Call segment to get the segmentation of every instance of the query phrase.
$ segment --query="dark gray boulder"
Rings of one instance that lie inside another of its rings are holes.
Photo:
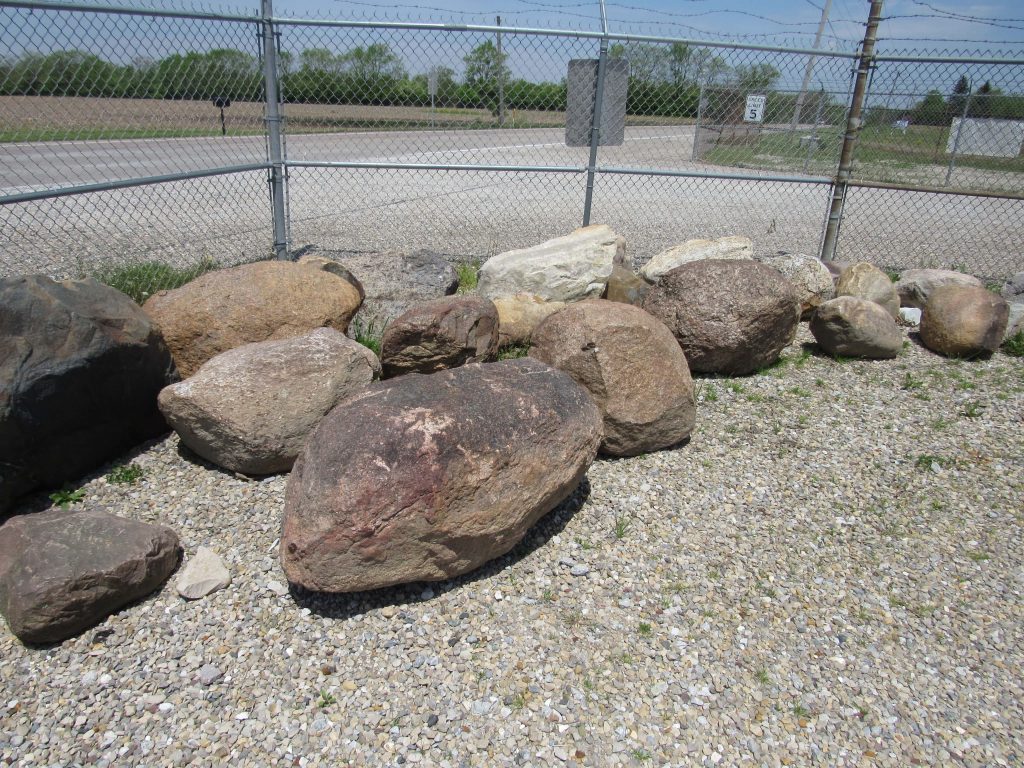
[[[157,407],[157,393],[178,378],[168,348],[150,319],[127,295],[91,279],[57,282],[40,275],[0,280],[0,512],[18,496],[41,487],[53,487],[95,468],[129,448],[168,429]]]
[[[14,634],[24,642],[35,643],[59,642],[80,632],[127,604],[152,592],[168,578],[177,565],[180,555],[178,537],[171,529],[115,516],[100,510],[87,508],[82,510],[58,509],[10,518],[0,529],[0,609]]]

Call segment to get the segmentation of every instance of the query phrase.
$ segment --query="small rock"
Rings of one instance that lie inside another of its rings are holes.
[[[187,599],[199,599],[219,589],[227,587],[231,581],[230,575],[221,558],[213,551],[205,546],[201,546],[183,568],[176,585],[179,595]]]
[[[217,667],[211,664],[207,664],[200,668],[198,675],[200,683],[204,686],[209,686],[223,677],[223,672]]]
[[[587,575],[590,571],[589,567],[585,565],[580,564],[573,566],[570,570],[570,574],[573,576],[579,577]]]
[[[288,588],[276,580],[272,580],[266,583],[266,588],[277,596],[282,597],[288,594]]]

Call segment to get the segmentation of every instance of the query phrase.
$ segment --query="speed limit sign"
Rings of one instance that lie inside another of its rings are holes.
[[[764,115],[767,97],[763,94],[749,94],[746,99],[746,105],[743,118],[744,122],[762,123],[764,119]]]

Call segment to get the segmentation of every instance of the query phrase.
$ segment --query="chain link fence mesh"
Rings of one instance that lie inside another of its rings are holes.
[[[273,234],[259,18],[14,8],[0,4],[0,274],[105,275],[126,267],[144,295],[211,267],[270,257]],[[470,21],[490,28],[417,28],[388,21],[275,19],[291,250],[402,251],[424,246],[459,259],[479,259],[566,233],[582,223],[590,148],[566,145],[567,73],[570,60],[598,58],[601,42],[588,18],[585,31],[539,34],[475,15]],[[591,221],[608,223],[626,235],[635,263],[691,237],[750,236],[758,253],[818,252],[846,126],[855,60],[846,54],[627,37],[612,30],[607,56],[629,61],[624,143],[598,149]],[[990,54],[920,57],[888,54],[874,64],[839,237],[837,259],[891,266],[956,266],[996,280],[1021,270],[1021,127],[1024,123],[1024,64]],[[121,189],[89,188],[138,181],[154,182]]]

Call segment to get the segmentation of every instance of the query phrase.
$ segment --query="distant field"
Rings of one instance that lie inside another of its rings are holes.
[[[221,134],[220,111],[208,101],[185,101],[59,97],[0,96],[0,142],[13,142],[205,136]],[[402,107],[369,105],[285,104],[284,109],[287,128],[291,133],[400,130],[424,130],[432,126],[467,129],[498,128],[498,121],[489,111],[481,109],[439,108],[432,113],[430,107]],[[263,104],[259,102],[235,102],[225,110],[225,124],[228,135],[256,135],[264,133]],[[508,110],[504,127],[521,128],[563,126],[565,122],[564,112]],[[668,125],[693,124],[692,119],[637,117],[629,116],[630,125]]]

